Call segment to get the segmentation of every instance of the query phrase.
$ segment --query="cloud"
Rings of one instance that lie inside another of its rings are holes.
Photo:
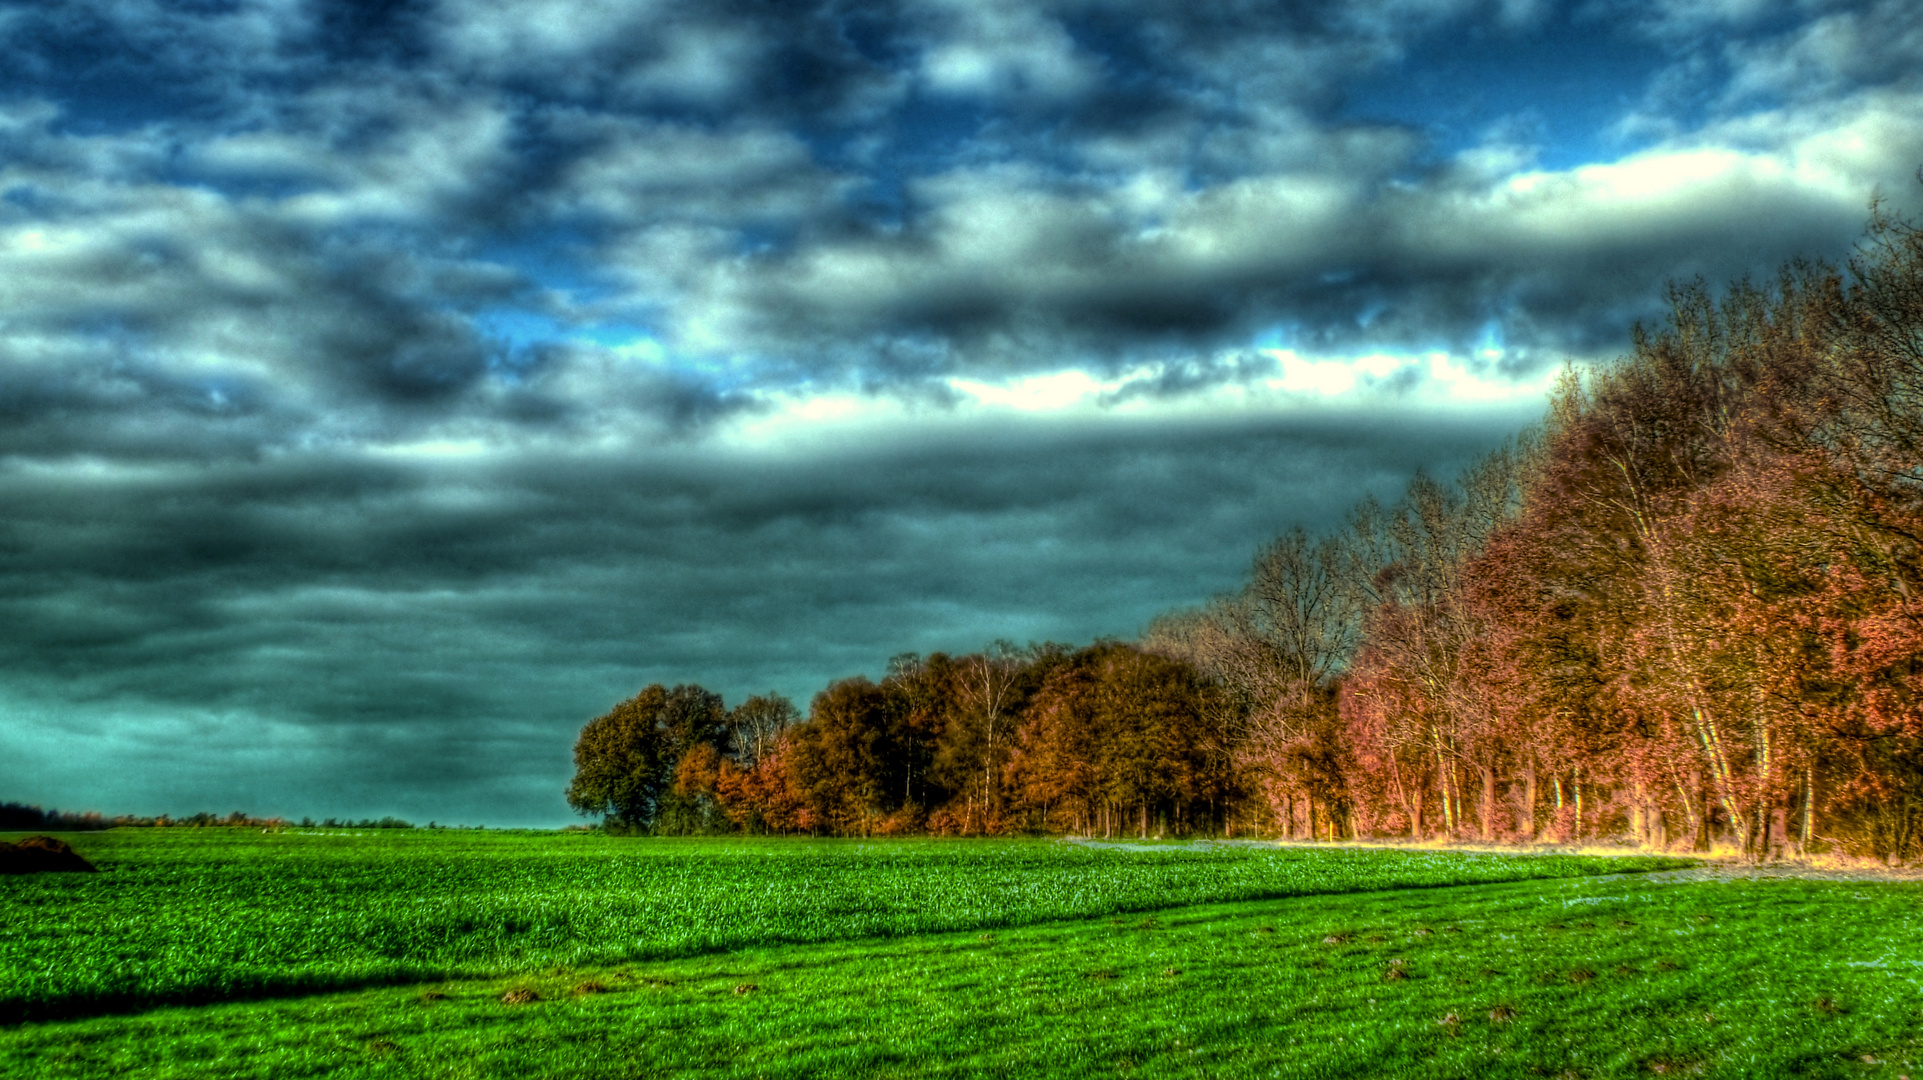
[[[1659,316],[1663,279],[1766,271],[1790,254],[1844,256],[1876,187],[1902,201],[1923,147],[1923,99],[1901,6],[1695,3],[1586,9],[1426,0],[1352,4],[1059,3],[804,5],[429,0],[396,5],[78,3],[9,11],[0,44],[0,552],[0,701],[31,724],[0,731],[6,797],[123,808],[113,789],[58,760],[76,739],[115,776],[165,766],[119,790],[149,809],[180,809],[234,790],[261,812],[387,813],[392,785],[435,792],[484,817],[492,787],[517,819],[555,821],[569,738],[585,718],[652,679],[798,695],[904,650],[1132,632],[1156,612],[1232,584],[1254,545],[1284,526],[1331,524],[1359,493],[1393,494],[1418,464],[1443,473],[1528,420],[1550,372],[1621,350],[1632,321]],[[1546,154],[1568,86],[1554,64],[1524,89],[1496,65],[1460,65],[1489,122],[1446,144],[1414,88],[1457,46],[1592,48],[1593,38],[1658,57],[1581,114],[1594,143]],[[1344,110],[1363,76],[1383,82],[1364,117]]]
[[[1923,89],[1917,74],[1923,67],[1923,32],[1909,7],[1893,0],[1878,0],[1859,9],[1828,12],[1781,35],[1754,41],[1730,41],[1725,54],[1733,74],[1723,95],[1732,104],[1749,101],[1822,103],[1867,86],[1900,85],[1913,93]]]
[[[821,367],[842,362],[844,343],[877,334],[952,343],[940,362],[953,371],[1039,370],[1062,362],[1114,371],[1154,357],[1228,348],[1271,325],[1289,324],[1300,347],[1333,350],[1467,348],[1493,320],[1516,346],[1586,355],[1625,339],[1630,322],[1657,314],[1662,280],[1701,274],[1718,281],[1763,268],[1793,252],[1839,252],[1860,223],[1872,179],[1923,142],[1895,133],[1915,101],[1865,101],[1839,127],[1802,131],[1748,123],[1750,150],[1692,141],[1653,148],[1617,162],[1556,172],[1446,173],[1425,184],[1395,183],[1381,171],[1294,170],[1194,191],[1141,176],[1126,183],[1071,182],[1024,166],[958,170],[913,185],[920,216],[901,231],[818,237],[770,255],[720,256],[713,242],[639,246],[627,258],[651,268],[694,265],[673,305],[689,322],[663,324],[678,345],[697,351],[745,345],[759,352],[812,356]]]
[[[832,214],[850,181],[818,165],[806,143],[793,133],[771,126],[719,129],[682,124],[627,120],[576,114],[555,118],[551,130],[585,146],[570,162],[551,194],[555,214],[585,213],[624,228],[643,228],[663,221],[703,221],[725,225],[789,225]]]
[[[317,455],[221,468],[11,466],[0,471],[0,496],[12,510],[0,535],[0,616],[12,629],[0,645],[10,701],[84,703],[5,736],[9,792],[40,801],[182,810],[225,790],[257,812],[375,812],[409,799],[418,815],[559,823],[556,772],[580,723],[650,680],[699,680],[736,698],[773,687],[805,700],[832,673],[872,672],[900,650],[967,649],[996,637],[1072,640],[1133,632],[1158,611],[1234,581],[1255,537],[1292,522],[1333,523],[1361,490],[1392,494],[1418,461],[1447,468],[1500,437],[1486,419],[1335,413],[1062,426],[1047,415],[979,424],[922,419],[841,424],[838,438],[605,450]],[[40,735],[51,729],[85,740],[94,761],[123,762],[139,780],[122,787],[74,777]]]
[[[1073,98],[1091,88],[1099,76],[1092,59],[1080,53],[1062,23],[1030,5],[1011,0],[997,3],[932,3],[925,5],[928,20],[937,27],[920,59],[919,72],[928,87],[935,93],[1005,97],[1027,100]]]
[[[715,117],[752,113],[845,120],[868,116],[900,94],[900,76],[862,53],[847,30],[859,18],[839,14],[834,6],[692,3],[663,0],[634,4],[612,4],[589,0],[518,0],[505,4],[446,0],[424,21],[434,57],[461,77],[597,107],[662,108]]]
[[[1827,179],[1791,160],[1821,138],[1794,123],[1867,126],[1914,111],[1907,90],[1869,99],[1846,88],[1894,62],[1832,74],[1822,109],[1799,105],[1769,134],[1751,113],[1718,122],[1734,144],[1684,132],[1617,163],[1535,173],[1526,148],[1488,143],[1427,169],[1409,129],[1328,121],[1317,104],[1344,75],[1400,56],[1471,10],[1452,3],[1286,9],[1261,22],[1242,12],[1141,4],[1127,24],[1084,6],[916,7],[863,19],[803,7],[746,17],[671,4],[637,7],[533,0],[483,12],[447,2],[391,23],[421,53],[407,70],[372,53],[339,83],[309,67],[281,93],[257,92],[230,122],[173,120],[116,133],[72,134],[59,110],[14,125],[16,220],[45,239],[56,206],[97,269],[71,261],[44,286],[150,338],[148,355],[230,357],[230,377],[360,389],[378,403],[504,400],[488,380],[513,362],[475,319],[480,308],[517,304],[567,325],[612,320],[635,325],[721,386],[894,385],[912,395],[950,375],[1191,363],[1285,326],[1295,347],[1336,351],[1466,349],[1493,319],[1517,349],[1586,351],[1621,335],[1669,272],[1736,273],[1791,251],[1839,247],[1838,188],[1859,206],[1888,162],[1834,163]],[[1731,93],[1853,49],[1822,46],[1889,20],[1879,7],[1807,21],[1798,32],[1745,43]],[[901,157],[915,130],[874,124],[875,109],[908,108],[907,78],[936,94],[1012,103],[957,132],[970,148]],[[250,57],[327,39],[328,29],[259,10],[249,29],[207,23]],[[120,35],[186,35],[180,16],[129,7],[109,20]],[[253,358],[163,315],[186,311],[248,339]],[[806,68],[810,98],[768,94],[768,79]],[[854,117],[884,142],[858,148],[835,131]],[[307,311],[298,319],[269,316],[296,292]],[[1663,19],[1749,18],[1664,9]],[[1507,33],[1527,33],[1532,20],[1512,11]]]

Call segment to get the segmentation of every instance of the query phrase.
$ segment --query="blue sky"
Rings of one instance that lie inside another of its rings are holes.
[[[70,0],[0,10],[0,604],[0,799],[109,811],[343,814],[558,825],[572,737],[585,720],[651,681],[698,681],[734,699],[773,688],[799,699],[901,652],[1136,634],[1151,616],[1233,586],[1257,545],[1287,526],[1332,527],[1361,494],[1395,495],[1418,466],[1446,474],[1531,422],[1556,372],[1618,355],[1637,320],[1659,319],[1665,280],[1765,275],[1789,256],[1846,260],[1873,194],[1915,210],[1923,151],[1923,30],[1901,2],[1677,2],[1065,3],[734,4],[587,0],[422,0],[381,5]]]

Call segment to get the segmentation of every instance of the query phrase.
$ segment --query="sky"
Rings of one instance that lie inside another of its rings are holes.
[[[1666,281],[1768,279],[1787,257],[1847,260],[1875,195],[1900,212],[1923,208],[1923,29],[1906,0],[1477,0],[706,2],[591,0],[65,0],[0,7],[0,800],[110,813],[230,812],[558,827],[580,725],[653,681],[807,699],[835,678],[881,675],[894,654],[1137,635],[1155,615],[1237,586],[1257,546],[1285,528],[1332,529],[1360,497],[1394,498],[1418,467],[1446,477],[1536,419],[1558,374],[1620,356],[1637,321],[1660,321]]]

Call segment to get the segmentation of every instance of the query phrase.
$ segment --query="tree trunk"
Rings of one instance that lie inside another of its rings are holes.
[[[1688,790],[1679,779],[1675,784],[1680,803],[1684,810],[1685,818],[1684,825],[1689,831],[1689,844],[1694,848],[1695,840],[1699,827],[1696,810]]]
[[[1693,775],[1688,778],[1691,782],[1685,782],[1685,777],[1677,776],[1676,785],[1681,804],[1685,810],[1687,826],[1690,830],[1689,847],[1692,851],[1709,851],[1708,836],[1708,813],[1704,798],[1700,793],[1700,775]]]
[[[1643,785],[1636,781],[1632,786],[1630,810],[1630,820],[1631,834],[1637,847],[1641,849],[1648,849],[1648,840]]]
[[[1480,828],[1481,840],[1485,843],[1490,843],[1495,839],[1494,824],[1496,797],[1496,775],[1493,767],[1485,765],[1481,767],[1482,795],[1480,814]]]
[[[1524,770],[1524,791],[1522,813],[1522,837],[1525,842],[1533,843],[1537,839],[1536,824],[1536,806],[1538,795],[1536,769],[1533,762]]]
[[[1572,788],[1574,808],[1574,831],[1573,841],[1579,845],[1582,837],[1582,824],[1583,808],[1582,791],[1579,773],[1572,779]]]
[[[1814,782],[1813,763],[1806,764],[1801,821],[1800,854],[1805,856],[1809,854],[1814,822]]]

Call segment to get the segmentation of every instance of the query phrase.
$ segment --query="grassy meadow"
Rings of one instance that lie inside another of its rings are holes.
[[[1052,842],[627,840],[588,835],[470,833],[254,834],[209,830],[111,832],[71,838],[104,873],[0,879],[8,916],[0,931],[0,1074],[57,1077],[836,1075],[1361,1076],[1910,1076],[1923,1031],[1923,885],[1796,881],[1655,883],[1629,872],[1676,864],[1659,860],[1244,847],[1107,849]]]

